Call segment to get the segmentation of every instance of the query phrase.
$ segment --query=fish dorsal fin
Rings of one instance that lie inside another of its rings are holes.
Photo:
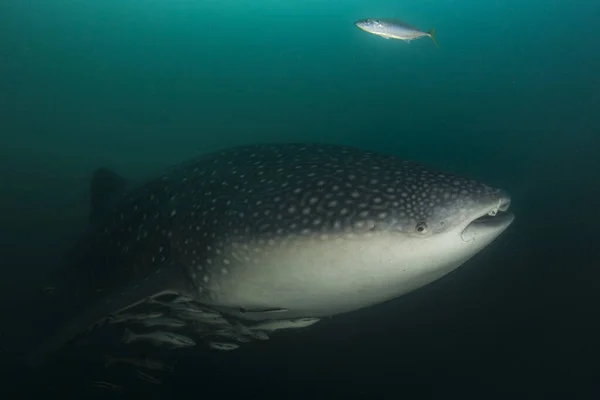
[[[95,170],[92,176],[90,188],[90,199],[91,205],[90,218],[90,222],[95,222],[100,216],[104,215],[112,201],[124,191],[128,183],[127,179],[108,169],[100,168]]]

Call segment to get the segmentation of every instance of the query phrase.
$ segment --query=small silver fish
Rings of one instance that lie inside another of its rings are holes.
[[[229,339],[242,343],[246,343],[250,342],[250,339],[239,333],[233,330],[227,329],[222,329],[217,331],[209,333],[209,336],[216,336],[223,339]]]
[[[315,318],[299,318],[301,319],[285,320],[272,320],[258,323],[253,325],[248,328],[254,331],[273,332],[277,330],[290,329],[295,329],[307,327],[314,324],[321,319]]]
[[[185,296],[179,296],[173,300],[172,303],[188,303],[192,301],[193,301],[193,299],[189,297]]]
[[[209,312],[195,311],[190,312],[186,310],[182,310],[175,313],[176,316],[182,319],[195,321],[202,322],[209,322],[224,321],[224,318],[220,314],[216,313]]]
[[[257,330],[258,331],[252,331],[252,338],[263,341],[267,340],[271,339],[270,338],[266,332]]]
[[[169,302],[161,301],[153,299],[149,299],[148,302],[150,304],[160,305],[177,311],[183,311],[193,313],[201,313],[206,312],[200,308],[188,303],[180,302]]]
[[[159,379],[150,375],[139,370],[136,370],[136,373],[139,378],[149,383],[154,384],[161,384],[162,382],[163,381]]]
[[[188,325],[183,321],[173,318],[163,317],[165,318],[155,318],[142,320],[137,322],[142,325],[146,327],[160,326],[176,328],[183,327]]]
[[[435,29],[431,29],[427,32],[422,31],[417,28],[397,19],[381,18],[368,18],[356,21],[355,25],[363,31],[388,39],[396,39],[408,42],[423,37],[429,37],[433,42],[436,47],[439,47],[435,38]]]
[[[259,340],[269,340],[269,337],[266,332],[259,330],[253,330],[246,326],[241,324],[242,323],[238,323],[232,328],[241,335],[252,339]]]
[[[233,350],[239,348],[239,345],[232,343],[212,341],[211,341],[207,343],[210,349],[211,348],[217,350],[228,351]]]
[[[107,319],[107,324],[115,324],[133,321],[139,322],[140,321],[162,317],[164,313],[156,312],[151,313],[135,314],[120,314],[122,315],[117,314],[112,316]]]
[[[216,329],[222,329],[231,328],[232,324],[228,321],[223,318],[219,318],[217,319],[207,319],[201,320],[203,319],[196,320],[192,319],[188,319],[193,327],[193,329],[199,333],[203,334],[207,334],[214,331]]]
[[[46,294],[50,295],[55,293],[56,291],[56,287],[52,286],[49,286],[42,289],[42,291]]]
[[[115,391],[121,391],[125,388],[124,387],[119,385],[113,384],[109,382],[101,381],[94,381],[90,384],[94,387]]]
[[[173,367],[165,364],[161,361],[151,359],[146,357],[136,358],[123,357],[119,357],[105,356],[105,366],[108,367],[120,363],[133,365],[137,367],[153,370],[173,371]]]
[[[159,346],[163,345],[172,348],[176,348],[191,347],[196,345],[194,340],[186,336],[169,332],[164,332],[160,331],[154,332],[137,334],[126,328],[122,341],[125,343],[130,343],[136,341],[147,341],[155,345]]]

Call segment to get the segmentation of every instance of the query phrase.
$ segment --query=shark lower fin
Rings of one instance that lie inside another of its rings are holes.
[[[33,366],[43,365],[56,355],[70,341],[80,334],[91,329],[100,324],[112,315],[118,313],[147,301],[149,298],[164,294],[184,294],[190,296],[190,290],[181,271],[173,265],[157,270],[139,282],[132,283],[118,291],[99,296],[90,306],[83,308],[58,329],[56,333],[39,347],[28,355],[26,361],[28,365]]]

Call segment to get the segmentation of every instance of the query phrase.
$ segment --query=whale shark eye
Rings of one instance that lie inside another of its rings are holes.
[[[422,221],[420,222],[418,222],[415,227],[416,232],[421,233],[426,233],[428,228],[426,222]]]

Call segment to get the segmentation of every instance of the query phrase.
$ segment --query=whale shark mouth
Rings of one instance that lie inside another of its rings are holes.
[[[510,220],[514,219],[514,215],[511,213],[503,211],[498,211],[493,214],[487,214],[472,221],[465,229],[467,229],[474,226],[474,225],[490,227],[500,227],[506,224]]]
[[[502,195],[494,206],[481,215],[470,222],[463,230],[462,235],[465,240],[469,235],[465,234],[475,228],[479,229],[483,228],[497,230],[502,230],[508,226],[514,219],[514,215],[508,211],[511,201],[507,195]]]

